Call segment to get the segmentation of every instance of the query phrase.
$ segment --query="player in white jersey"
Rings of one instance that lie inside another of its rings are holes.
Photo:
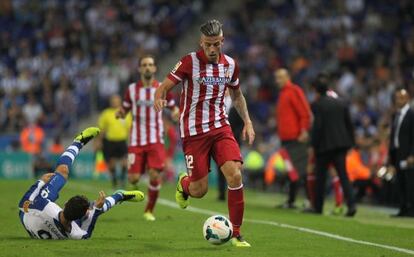
[[[55,202],[58,198],[58,194],[65,184],[68,178],[70,168],[74,160],[83,146],[99,134],[99,128],[91,127],[81,132],[72,143],[59,158],[56,169],[54,173],[47,173],[30,188],[19,202],[19,216],[22,223],[26,230],[32,238],[45,239],[86,239],[91,236],[98,217],[103,213],[122,201],[142,201],[144,197],[143,193],[139,191],[117,191],[112,196],[106,197],[103,191],[99,192],[99,198],[91,205],[86,197],[78,195],[71,198],[66,202],[64,208],[59,207]]]

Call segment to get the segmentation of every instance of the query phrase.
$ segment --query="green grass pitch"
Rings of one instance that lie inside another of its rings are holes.
[[[320,216],[303,214],[298,211],[279,210],[274,208],[277,202],[283,201],[283,196],[246,190],[246,201],[245,222],[242,230],[245,237],[253,246],[248,249],[237,249],[228,244],[217,246],[210,245],[202,236],[202,226],[205,219],[212,213],[227,213],[227,203],[216,201],[216,191],[212,189],[204,199],[191,199],[192,209],[183,211],[174,207],[174,185],[164,185],[160,195],[161,201],[157,204],[155,212],[157,220],[151,223],[143,220],[142,214],[145,203],[122,203],[99,218],[92,238],[84,241],[50,241],[30,239],[20,223],[17,213],[17,202],[34,181],[0,180],[0,247],[0,257],[41,256],[45,257],[116,256],[149,256],[190,257],[207,256],[223,257],[262,256],[327,257],[414,256],[414,219],[392,219],[387,212],[361,205],[357,216],[352,219],[327,215]],[[106,182],[95,182],[70,180],[62,191],[58,203],[62,206],[67,198],[75,194],[84,194],[90,198],[96,198],[98,190],[104,189],[108,195],[112,192]],[[147,187],[142,186],[144,193]],[[325,210],[330,209],[329,203]]]

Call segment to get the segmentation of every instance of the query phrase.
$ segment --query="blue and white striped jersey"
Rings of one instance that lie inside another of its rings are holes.
[[[31,237],[41,239],[88,239],[91,235],[97,218],[102,212],[102,210],[95,208],[89,209],[85,217],[79,220],[72,221],[71,226],[71,232],[66,232],[59,219],[59,214],[63,210],[54,202],[57,200],[59,192],[66,182],[63,176],[58,173],[54,174],[48,183],[44,183],[42,180],[38,180],[26,193],[21,200],[19,204],[19,214],[21,222]]]

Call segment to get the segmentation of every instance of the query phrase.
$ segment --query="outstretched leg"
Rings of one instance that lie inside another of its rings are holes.
[[[115,206],[115,205],[124,201],[130,201],[139,202],[144,199],[144,194],[140,191],[126,191],[118,190],[113,195],[106,197],[104,192],[102,191],[98,194],[101,194],[94,204],[93,208],[89,212],[86,219],[77,220],[76,222],[80,225],[81,229],[87,232],[83,237],[83,239],[90,238],[94,229],[97,220],[100,215],[108,211]]]

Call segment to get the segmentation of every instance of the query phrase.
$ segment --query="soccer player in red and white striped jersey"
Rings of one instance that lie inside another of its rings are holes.
[[[146,55],[139,59],[139,65],[138,70],[140,74],[140,80],[129,85],[125,93],[122,107],[117,113],[117,118],[124,118],[129,111],[132,111],[133,120],[130,132],[128,152],[128,181],[135,187],[143,173],[148,169],[149,176],[148,195],[148,202],[144,214],[144,218],[151,221],[155,220],[155,216],[153,215],[153,211],[158,195],[160,187],[160,172],[163,170],[165,161],[164,136],[164,129],[162,117],[162,113],[156,112],[153,106],[154,102],[154,95],[156,90],[160,84],[155,78],[155,74],[157,69],[154,56]],[[178,114],[178,109],[175,105],[174,100],[169,98],[167,104],[172,110]]]
[[[176,85],[180,83],[183,85],[180,102],[180,129],[188,174],[181,174],[177,185],[176,200],[181,208],[186,208],[189,202],[188,197],[202,198],[208,190],[208,173],[210,166],[210,158],[213,158],[225,176],[228,186],[228,200],[229,216],[234,228],[232,244],[236,246],[245,247],[251,246],[240,236],[240,228],[242,224],[244,208],[243,186],[241,173],[242,159],[239,146],[235,140],[227,119],[224,102],[225,91],[228,87],[234,106],[245,123],[242,133],[244,139],[248,137],[249,144],[253,143],[255,133],[250,119],[245,100],[239,85],[239,68],[234,59],[222,53],[221,49],[224,40],[222,26],[218,20],[211,20],[201,26],[200,50],[186,55],[180,60],[155,93],[155,108],[157,112],[167,105],[166,94]]]

